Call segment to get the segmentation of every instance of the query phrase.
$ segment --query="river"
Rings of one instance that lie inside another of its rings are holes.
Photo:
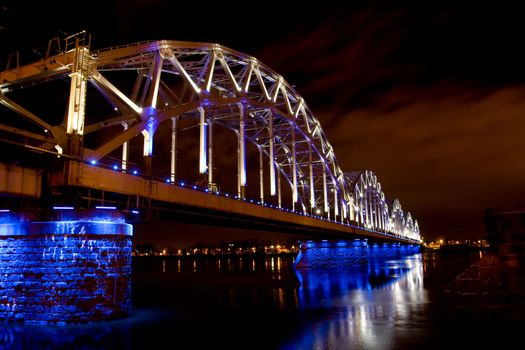
[[[457,254],[420,253],[394,260],[367,261],[362,264],[338,269],[293,269],[293,255],[149,257],[133,257],[133,314],[127,319],[87,325],[57,326],[34,326],[5,324],[0,327],[0,349],[280,349],[434,349],[503,347],[521,339],[522,322],[480,319],[468,320],[459,318],[439,291],[483,253]]]

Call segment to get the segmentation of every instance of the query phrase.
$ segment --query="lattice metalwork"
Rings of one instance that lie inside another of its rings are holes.
[[[99,50],[91,51],[84,32],[66,39],[66,50],[35,63],[0,73],[0,102],[37,126],[37,130],[22,130],[25,141],[35,148],[94,163],[117,151],[121,154],[119,168],[124,172],[129,171],[129,143],[136,137],[143,138],[143,174],[151,176],[151,157],[158,152],[170,151],[169,182],[177,182],[177,122],[188,119],[194,120],[199,130],[199,170],[211,187],[215,182],[213,170],[214,152],[221,152],[221,145],[214,144],[214,128],[219,127],[231,130],[237,138],[237,169],[233,169],[232,174],[237,173],[237,196],[243,198],[247,179],[247,144],[251,143],[259,151],[260,185],[260,201],[264,203],[265,187],[281,208],[281,179],[290,190],[292,210],[343,222],[356,221],[367,227],[387,231],[389,227],[383,193],[372,172],[365,172],[364,182],[357,185],[349,184],[337,162],[334,151],[318,121],[302,97],[278,74],[253,57],[217,44],[173,41],[166,40],[145,42]],[[61,125],[52,125],[8,97],[11,93],[26,87],[58,79],[70,80],[70,91],[66,117]],[[115,109],[117,115],[102,119],[98,118],[90,119],[89,110],[91,97],[85,97],[88,83]],[[156,130],[167,125],[171,130],[171,150],[154,150]],[[90,136],[110,129],[110,137],[88,140]],[[21,130],[1,124],[0,131],[14,134]]]
[[[387,202],[380,183],[375,174],[371,171],[367,170],[362,172],[345,173],[345,178],[350,185],[350,220],[365,228],[381,231],[393,233],[399,236],[415,239],[419,239],[419,227],[417,221],[413,221],[411,214],[409,213],[405,216],[400,204],[399,200],[395,199],[390,208]]]

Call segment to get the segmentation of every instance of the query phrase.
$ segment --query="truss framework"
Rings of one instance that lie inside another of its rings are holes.
[[[302,97],[278,74],[253,57],[217,44],[174,41],[167,40],[142,42],[124,46],[91,51],[84,38],[85,33],[67,38],[65,47],[70,49],[32,64],[0,73],[0,102],[37,126],[43,132],[23,131],[25,137],[32,140],[33,146],[48,150],[53,147],[61,154],[78,158],[84,161],[97,161],[122,146],[122,169],[126,171],[129,141],[141,134],[143,138],[143,152],[145,160],[154,154],[153,141],[157,129],[161,123],[171,120],[172,133],[170,179],[176,181],[176,155],[177,119],[192,118],[199,124],[199,172],[207,175],[209,183],[213,183],[213,152],[217,150],[217,145],[213,145],[213,126],[218,125],[234,132],[238,140],[237,187],[238,196],[243,196],[243,189],[246,184],[246,143],[252,143],[259,150],[260,184],[261,201],[264,202],[264,181],[268,183],[271,196],[278,196],[278,206],[281,207],[281,176],[290,188],[293,209],[312,214],[319,214],[342,222],[350,220],[370,228],[394,232],[402,235],[395,210],[390,214],[376,177],[370,172],[364,172],[355,183],[344,175],[337,161],[334,151],[318,121]],[[70,78],[70,95],[67,114],[62,125],[51,125],[8,97],[10,92],[32,85],[66,77]],[[86,86],[89,82],[121,115],[92,123],[85,117],[86,99]],[[82,147],[82,137],[115,125],[123,125],[121,131],[109,139],[90,148]],[[110,79],[112,72],[123,72],[133,77],[134,83],[128,94],[117,87],[117,83]],[[184,88],[175,92],[166,81],[169,75],[180,80]],[[405,227],[415,228],[409,213],[404,222]],[[1,124],[0,129],[7,132],[20,132]],[[269,170],[265,177],[263,170],[264,163]]]

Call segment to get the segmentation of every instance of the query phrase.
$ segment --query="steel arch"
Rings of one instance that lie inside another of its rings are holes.
[[[246,143],[250,142],[259,150],[261,162],[265,157],[268,165],[270,190],[272,197],[277,193],[276,177],[281,174],[291,188],[293,209],[314,215],[323,213],[327,218],[345,222],[355,221],[372,229],[395,232],[404,236],[404,230],[393,224],[396,209],[389,210],[377,178],[371,171],[365,171],[358,176],[359,181],[345,177],[337,161],[334,151],[319,122],[301,96],[277,73],[253,57],[217,44],[163,40],[144,42],[92,51],[80,36],[67,37],[64,51],[35,63],[0,73],[0,102],[36,125],[41,132],[24,131],[23,135],[31,140],[33,147],[45,150],[57,149],[58,153],[85,161],[98,161],[122,146],[122,169],[126,170],[127,144],[140,133],[143,137],[144,161],[154,153],[153,140],[157,129],[162,122],[172,121],[172,136],[176,131],[177,119],[193,119],[198,122],[200,139],[199,152],[199,169],[212,183],[212,154],[207,144],[212,142],[212,126],[218,125],[234,132],[238,140],[238,193],[242,196],[242,188],[246,182]],[[62,125],[50,125],[8,97],[10,92],[29,86],[68,77],[71,83],[68,112]],[[94,121],[85,116],[87,83],[89,82],[118,112],[118,116]],[[81,153],[74,150],[71,140],[81,141],[94,133],[122,124],[122,130],[90,148],[83,147]],[[410,232],[420,231],[416,222],[405,222],[399,205],[401,216]],[[131,83],[123,84],[114,75],[133,76]],[[366,209],[359,200],[364,195],[372,209]],[[15,133],[15,129],[0,125],[3,131]],[[171,180],[175,179],[174,161],[172,157]],[[261,198],[263,193],[261,176]]]

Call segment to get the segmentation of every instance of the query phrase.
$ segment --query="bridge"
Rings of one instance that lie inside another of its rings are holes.
[[[388,201],[376,176],[372,171],[343,172],[338,164],[335,153],[320,124],[302,97],[278,74],[253,57],[217,44],[162,40],[143,42],[91,51],[89,35],[82,32],[64,39],[50,41],[46,56],[39,61],[21,64],[17,61],[0,74],[0,103],[4,106],[0,126],[0,140],[5,144],[18,146],[32,155],[6,154],[0,168],[0,192],[7,196],[21,198],[53,198],[47,202],[56,209],[106,207],[113,207],[138,215],[147,216],[156,211],[157,215],[175,208],[248,218],[274,224],[346,235],[355,235],[411,243],[421,241],[417,220],[403,211],[399,200]],[[4,201],[5,211],[11,201]]]
[[[291,232],[307,232],[312,237],[338,239],[304,244],[301,249],[302,266],[313,266],[320,262],[337,262],[336,256],[346,256],[345,262],[377,254],[385,258],[416,252],[420,237],[418,222],[402,209],[399,200],[388,201],[373,171],[343,172],[320,124],[302,97],[278,74],[253,57],[216,44],[161,40],[144,42],[92,51],[88,34],[80,32],[63,40],[51,39],[46,55],[36,62],[13,62],[0,75],[0,142],[2,149],[0,160],[0,320],[40,323],[75,323],[119,317],[131,312],[131,222],[138,220],[164,220],[181,213],[208,217],[215,223],[224,220],[241,220],[257,228],[264,226]]]

